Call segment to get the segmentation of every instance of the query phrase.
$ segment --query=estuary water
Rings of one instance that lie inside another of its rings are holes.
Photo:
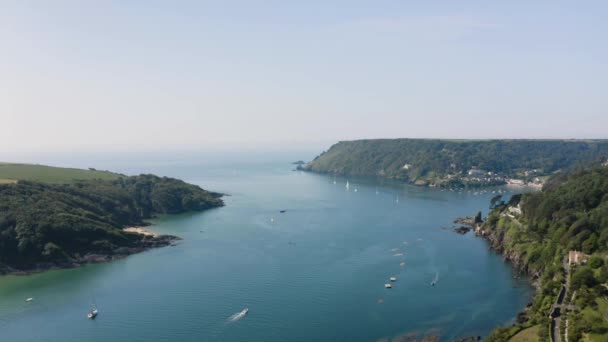
[[[530,299],[532,291],[526,280],[515,280],[510,266],[471,233],[462,236],[442,227],[452,227],[454,217],[473,214],[480,209],[486,214],[491,193],[453,192],[407,186],[370,179],[348,179],[350,188],[345,187],[347,179],[294,171],[289,158],[280,161],[199,164],[195,161],[168,163],[121,163],[112,170],[130,174],[148,172],[177,177],[209,189],[227,194],[225,207],[199,213],[162,217],[154,220],[150,230],[182,237],[178,245],[144,252],[115,262],[25,276],[0,276],[0,341],[379,341],[402,340],[403,336],[439,336],[441,342],[472,335],[487,335],[496,325],[509,324]],[[101,312],[95,321],[86,320],[86,314],[94,300]],[[384,287],[392,275],[397,278],[390,290]],[[248,314],[239,314],[248,306]]]

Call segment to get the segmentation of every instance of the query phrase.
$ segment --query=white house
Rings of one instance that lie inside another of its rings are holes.
[[[574,251],[569,251],[568,260],[569,264],[572,265],[576,265],[587,262],[588,256],[589,255],[584,254],[584,253],[573,250]]]
[[[523,180],[515,179],[507,179],[507,184],[512,185],[523,185],[525,184]]]
[[[481,170],[477,169],[472,169],[468,171],[468,174],[469,176],[478,177],[486,175],[486,171]]]

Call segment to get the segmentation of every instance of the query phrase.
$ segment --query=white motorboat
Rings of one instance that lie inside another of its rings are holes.
[[[93,306],[92,310],[87,314],[87,318],[92,320],[96,318],[98,314],[98,308],[97,310],[96,306]]]

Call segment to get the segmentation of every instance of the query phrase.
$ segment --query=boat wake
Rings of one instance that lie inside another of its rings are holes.
[[[248,313],[249,309],[247,308],[246,308],[241,311],[229,317],[228,320],[230,322],[235,322],[243,318]]]
[[[438,283],[439,279],[439,272],[436,272],[435,277],[431,283],[431,286],[435,286]]]

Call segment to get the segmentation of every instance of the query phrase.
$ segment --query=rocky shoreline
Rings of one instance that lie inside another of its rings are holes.
[[[522,263],[519,256],[516,253],[507,251],[503,246],[500,239],[493,234],[482,225],[475,226],[475,235],[485,239],[489,244],[489,248],[497,253],[502,255],[503,261],[510,263],[512,268],[518,273],[512,277],[519,278],[520,275],[525,275],[529,277],[530,283],[537,293],[540,291],[540,274],[536,273],[532,273],[522,267]],[[516,324],[523,324],[529,320],[529,311],[533,304],[530,301],[523,310],[519,312],[515,318]]]
[[[513,268],[518,274],[513,277],[518,279],[519,275],[524,274],[530,277],[531,285],[537,290],[539,290],[539,285],[537,280],[540,275],[531,273],[526,269],[523,269],[521,261],[519,257],[516,253],[511,253],[503,248],[502,239],[494,234],[492,230],[485,228],[486,222],[482,220],[480,213],[474,216],[461,217],[457,218],[452,222],[463,225],[452,230],[460,234],[465,234],[473,229],[475,235],[485,240],[489,243],[489,248],[499,254],[501,254],[504,262],[509,262]],[[528,303],[524,309],[518,313],[515,319],[518,324],[525,323],[528,319],[528,311],[532,304]],[[470,340],[464,339],[465,342]]]
[[[524,274],[528,276],[533,280],[539,279],[540,275],[541,274],[529,272],[526,268],[523,267],[523,263],[520,256],[514,251],[510,251],[505,249],[502,242],[502,238],[497,236],[491,231],[484,228],[484,224],[476,226],[474,230],[476,235],[486,240],[489,244],[489,248],[502,255],[503,260],[512,264],[513,268],[520,274]],[[538,284],[534,281],[532,283],[536,289]]]
[[[517,273],[529,276],[532,281],[532,285],[538,290],[538,284],[536,280],[540,277],[540,274],[532,272],[523,267],[521,256],[514,251],[505,250],[502,236],[497,236],[495,232],[486,227],[486,222],[481,219],[481,214],[479,211],[476,215],[472,216],[459,217],[453,220],[453,223],[461,225],[457,227],[447,228],[441,228],[445,230],[450,230],[459,234],[463,235],[471,231],[475,232],[475,235],[485,240],[489,243],[489,248],[497,253],[502,255],[503,261],[510,263]]]
[[[473,216],[459,217],[453,220],[453,224],[458,224],[461,226],[449,228],[442,228],[445,230],[451,230],[459,234],[463,235],[468,233],[469,231],[474,230],[476,231],[483,222],[481,218],[481,212],[479,212]]]
[[[171,235],[157,235],[153,236],[141,234],[143,238],[134,245],[127,247],[118,247],[109,252],[105,251],[89,252],[81,256],[58,262],[37,263],[31,267],[20,269],[16,268],[0,263],[0,275],[27,275],[52,270],[64,269],[80,267],[89,264],[103,263],[121,259],[133,254],[141,253],[150,249],[169,246],[173,246],[182,238]]]

